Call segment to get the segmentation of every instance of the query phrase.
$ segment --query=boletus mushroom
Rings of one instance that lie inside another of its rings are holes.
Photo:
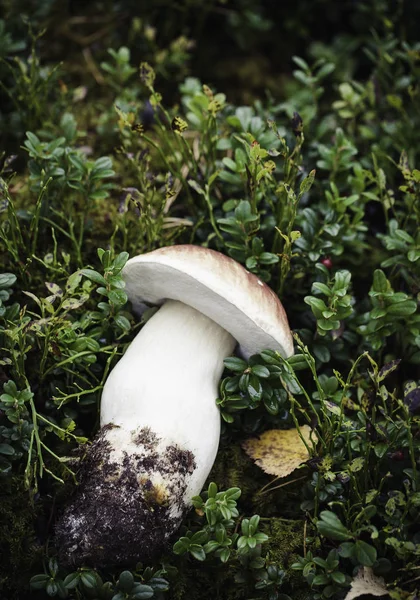
[[[235,261],[216,251],[189,245],[180,245],[161,249],[129,259],[123,271],[127,294],[135,309],[145,302],[162,306],[145,324],[107,379],[101,400],[101,429],[87,451],[80,470],[80,486],[55,528],[62,563],[73,565],[90,564],[98,567],[128,564],[151,559],[164,550],[191,505],[192,496],[199,494],[212,467],[218,448],[220,429],[220,415],[215,402],[224,359],[232,353],[237,343],[243,356],[247,357],[264,349],[277,350],[284,358],[293,354],[293,341],[282,303],[269,287]]]

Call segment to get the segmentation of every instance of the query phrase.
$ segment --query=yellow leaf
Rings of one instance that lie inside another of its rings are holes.
[[[297,429],[290,429],[286,430],[270,430],[265,432],[258,438],[252,438],[245,441],[242,445],[245,451],[255,462],[255,463],[267,473],[281,477],[285,477],[294,471],[302,463],[309,459],[309,455],[306,447],[301,438]],[[309,447],[311,444],[310,438],[311,430],[308,425],[300,426],[300,432]]]

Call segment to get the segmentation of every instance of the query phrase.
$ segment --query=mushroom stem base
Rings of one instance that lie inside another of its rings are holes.
[[[152,431],[144,429],[131,432],[127,444],[137,443],[138,451],[126,454],[122,462],[114,459],[110,438],[116,434],[129,435],[123,429],[104,427],[92,443],[82,464],[79,490],[65,512],[56,529],[56,539],[60,554],[60,563],[72,567],[87,565],[102,567],[121,565],[150,560],[163,551],[169,539],[179,526],[187,507],[183,501],[188,479],[195,466],[192,454],[173,445],[162,447],[162,443]]]

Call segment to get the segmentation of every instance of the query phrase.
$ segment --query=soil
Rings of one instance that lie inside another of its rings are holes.
[[[179,526],[189,507],[185,505],[184,494],[190,477],[196,467],[193,453],[170,444],[162,451],[161,440],[148,428],[126,433],[131,436],[130,452],[122,452],[122,460],[117,460],[107,436],[112,426],[103,427],[90,446],[82,462],[79,474],[80,485],[56,527],[56,541],[61,564],[67,567],[76,567],[83,565],[102,567],[134,564],[139,561],[146,562],[165,551],[170,537]],[[138,452],[131,452],[132,447],[138,448]]]

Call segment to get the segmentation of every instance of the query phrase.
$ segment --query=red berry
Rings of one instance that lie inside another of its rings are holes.
[[[321,262],[327,269],[331,269],[333,267],[333,263],[330,257],[326,257],[322,259]]]
[[[393,460],[397,461],[401,461],[404,460],[404,454],[402,450],[398,450],[390,454],[390,458]]]

